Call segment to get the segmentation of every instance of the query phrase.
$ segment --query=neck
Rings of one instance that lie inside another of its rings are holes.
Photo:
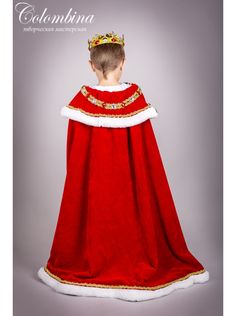
[[[98,85],[105,86],[109,86],[120,85],[120,82],[118,80],[114,79],[102,79],[98,81]]]

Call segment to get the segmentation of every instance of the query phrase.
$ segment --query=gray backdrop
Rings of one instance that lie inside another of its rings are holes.
[[[91,1],[35,0],[30,2],[39,14],[46,6],[51,14],[67,12],[71,7],[81,13],[94,13],[96,19],[92,25],[85,25],[87,32],[34,33],[23,31],[23,25],[18,22],[18,14],[13,11],[14,17],[14,308],[16,316],[67,315],[148,315],[215,316],[222,315],[222,2],[218,0],[204,0],[102,1]],[[112,31],[125,35],[127,61],[121,81],[136,82],[141,86],[147,101],[157,108],[160,117],[152,120],[153,126],[186,241],[191,251],[200,261],[210,273],[210,280],[204,284],[197,284],[186,290],[179,290],[165,297],[143,302],[133,303],[112,299],[76,297],[56,293],[37,279],[37,270],[44,264],[48,258],[59,210],[65,177],[65,154],[67,119],[60,116],[60,110],[78,91],[82,84],[97,84],[96,78],[88,65],[87,39],[96,33]]]

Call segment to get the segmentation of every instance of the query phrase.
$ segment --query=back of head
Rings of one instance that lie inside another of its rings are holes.
[[[125,52],[123,46],[119,44],[115,43],[104,43],[106,44],[98,45],[96,46],[91,48],[90,53],[90,58],[94,65],[98,70],[102,71],[104,78],[107,79],[107,73],[114,70],[118,67],[121,62],[121,61],[125,59]]]

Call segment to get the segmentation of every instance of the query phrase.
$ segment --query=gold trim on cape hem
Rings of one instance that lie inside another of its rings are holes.
[[[50,272],[47,267],[44,267],[45,272],[47,273],[53,278],[62,283],[66,284],[82,286],[94,287],[103,288],[114,288],[129,289],[148,290],[154,290],[166,287],[167,286],[176,282],[184,280],[188,278],[193,275],[196,275],[204,273],[206,270],[204,269],[194,272],[187,274],[186,276],[167,283],[161,285],[155,286],[138,286],[118,285],[108,285],[104,284],[88,283],[84,283],[68,281],[64,280],[59,277],[58,277]]]
[[[72,110],[76,110],[80,111],[85,114],[91,116],[98,117],[102,116],[103,117],[112,117],[116,118],[123,117],[129,117],[134,115],[149,108],[151,108],[151,106],[148,102],[148,105],[145,107],[141,109],[135,111],[131,113],[125,114],[109,114],[95,113],[91,113],[84,110],[80,108],[72,106],[73,105],[66,105],[66,107],[72,109]]]
[[[136,91],[129,97],[123,101],[115,103],[117,102],[110,103],[100,100],[96,98],[91,94],[87,90],[85,85],[83,85],[80,91],[81,91],[82,95],[91,103],[94,105],[107,109],[120,109],[125,107],[134,102],[142,93],[141,88],[139,87],[137,87]]]

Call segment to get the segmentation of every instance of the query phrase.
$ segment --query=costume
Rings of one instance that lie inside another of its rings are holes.
[[[112,297],[130,301],[140,301],[160,297],[168,294],[178,288],[186,288],[193,284],[206,282],[209,278],[209,273],[191,253],[187,247],[181,228],[150,119],[157,117],[157,110],[147,102],[140,87],[134,83],[123,83],[118,86],[111,86],[109,91],[102,86],[94,87],[84,85],[70,102],[61,109],[61,115],[68,118],[67,150],[66,161],[66,176],[59,215],[49,259],[46,265],[38,270],[38,276],[45,283],[57,291],[66,294],[85,296]]]

